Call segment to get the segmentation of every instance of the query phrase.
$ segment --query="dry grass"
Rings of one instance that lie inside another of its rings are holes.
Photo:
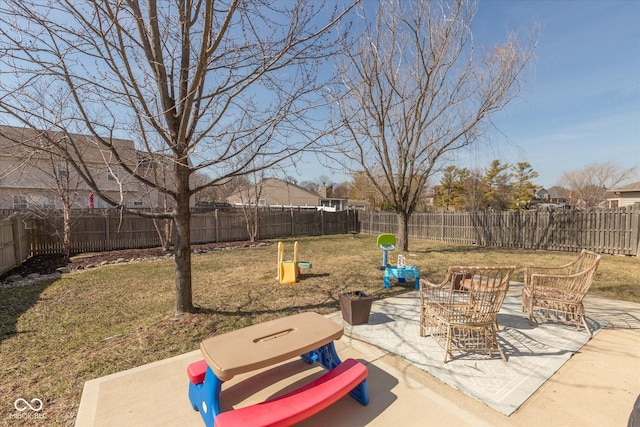
[[[413,283],[400,285],[393,283],[391,289],[383,289],[382,272],[374,268],[381,263],[382,253],[375,245],[375,236],[341,236],[299,238],[301,260],[313,262],[313,270],[303,270],[302,280],[296,285],[279,285],[276,281],[276,246],[271,246],[215,252],[193,256],[193,297],[200,313],[173,318],[173,262],[167,261],[115,265],[66,276],[53,282],[18,288],[0,290],[0,397],[0,425],[17,425],[9,414],[15,413],[13,402],[18,398],[42,398],[46,425],[73,425],[84,381],[197,349],[200,341],[206,337],[265,320],[308,310],[329,313],[339,309],[338,296],[340,292],[361,290],[377,298],[383,298],[413,289]],[[422,277],[436,283],[442,280],[448,265],[493,265],[560,264],[570,261],[577,254],[473,247],[425,241],[412,241],[406,263],[419,267]],[[604,255],[591,293],[640,303],[640,259]],[[285,240],[285,255],[290,258],[294,240]],[[522,271],[518,271],[514,279],[522,281]],[[394,261],[397,251],[389,257]]]

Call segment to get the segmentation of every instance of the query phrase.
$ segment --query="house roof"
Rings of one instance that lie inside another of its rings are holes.
[[[283,184],[287,186],[296,188],[302,191],[319,198],[322,196],[320,194],[298,185],[278,178],[266,178],[263,180],[263,184],[274,183],[272,184],[278,185],[278,183]]]
[[[549,197],[553,199],[564,198],[568,198],[570,193],[569,191],[562,187],[556,186],[555,186],[548,189],[547,190]]]
[[[261,196],[268,204],[273,205],[281,204],[286,205],[293,203],[302,203],[302,206],[311,204],[314,206],[318,205],[322,196],[317,193],[309,190],[305,188],[284,180],[277,178],[265,178],[260,182],[261,190]],[[247,188],[237,188],[234,192],[227,197],[227,201],[231,203],[236,203],[238,199],[242,199],[244,204],[248,200],[254,199],[255,195],[246,194]],[[307,201],[300,202],[300,198]]]
[[[640,181],[632,183],[623,186],[611,189],[610,191],[615,193],[628,192],[640,192]]]
[[[48,131],[40,131],[28,128],[15,127],[9,126],[0,126],[0,151],[3,155],[22,158],[23,157],[29,157],[38,156],[38,152],[33,148],[46,143],[43,137],[44,134],[53,141],[59,141],[66,136],[62,132]],[[85,162],[98,163],[111,163],[110,158],[109,150],[98,143],[93,137],[77,134],[68,135],[74,140],[82,153],[82,157]],[[109,140],[124,159],[137,162],[135,149],[133,141],[113,138]]]

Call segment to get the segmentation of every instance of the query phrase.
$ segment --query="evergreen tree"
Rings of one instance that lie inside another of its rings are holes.
[[[483,180],[486,187],[486,191],[483,198],[485,203],[486,208],[492,208],[498,210],[504,210],[510,206],[511,198],[511,189],[510,180],[511,176],[508,172],[510,165],[501,163],[498,159],[492,161],[490,167],[485,169],[485,174]]]
[[[470,172],[467,168],[458,168],[455,166],[449,166],[443,171],[443,175],[439,186],[436,193],[436,197],[434,203],[436,207],[448,210],[457,210],[465,207],[465,181],[469,178]]]
[[[527,208],[534,195],[535,186],[531,180],[536,179],[539,175],[531,166],[528,162],[520,162],[513,166],[512,167],[513,172],[512,177],[512,186],[513,196],[511,202],[511,208],[513,209],[522,210]]]

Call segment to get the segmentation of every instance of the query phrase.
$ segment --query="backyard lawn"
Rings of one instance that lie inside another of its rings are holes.
[[[299,238],[301,260],[313,263],[312,270],[303,270],[300,282],[294,285],[279,285],[276,280],[277,242],[266,246],[213,252],[193,255],[193,301],[200,308],[196,314],[173,318],[173,261],[166,260],[114,265],[66,275],[58,280],[27,286],[0,290],[0,397],[0,425],[15,425],[13,404],[16,399],[42,399],[45,421],[41,425],[73,425],[85,381],[112,373],[198,349],[200,341],[207,337],[266,320],[305,311],[314,311],[324,314],[339,310],[338,293],[360,290],[378,299],[413,290],[413,282],[399,285],[393,279],[391,289],[383,289],[383,273],[376,268],[382,261],[382,251],[375,246],[376,236],[336,236]],[[555,265],[566,263],[575,257],[575,253],[486,248],[413,240],[406,256],[407,264],[420,268],[422,279],[438,283],[443,280],[448,265],[513,265],[520,267],[513,280],[522,281],[524,264]],[[590,294],[640,303],[640,258],[604,255]],[[292,257],[293,239],[285,240],[285,259]],[[389,260],[395,263],[399,251],[390,253]]]

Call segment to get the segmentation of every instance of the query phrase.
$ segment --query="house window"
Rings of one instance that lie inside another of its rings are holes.
[[[57,166],[58,177],[61,179],[65,179],[69,176],[68,166],[66,162],[59,162]]]
[[[117,181],[119,176],[119,169],[116,167],[112,167],[108,172],[108,174],[107,179],[110,181]]]
[[[133,206],[136,207],[143,207],[144,205],[143,201],[138,199],[133,201]]]
[[[99,209],[104,209],[109,207],[107,203],[99,197],[96,195],[94,195],[94,208]]]
[[[259,199],[258,206],[266,206],[266,201],[263,199]]]
[[[28,206],[27,198],[25,196],[19,195],[14,195],[13,198],[13,208],[16,209],[26,209]]]
[[[54,208],[55,206],[55,201],[53,196],[48,196],[44,195],[40,197],[39,205],[43,208]]]

